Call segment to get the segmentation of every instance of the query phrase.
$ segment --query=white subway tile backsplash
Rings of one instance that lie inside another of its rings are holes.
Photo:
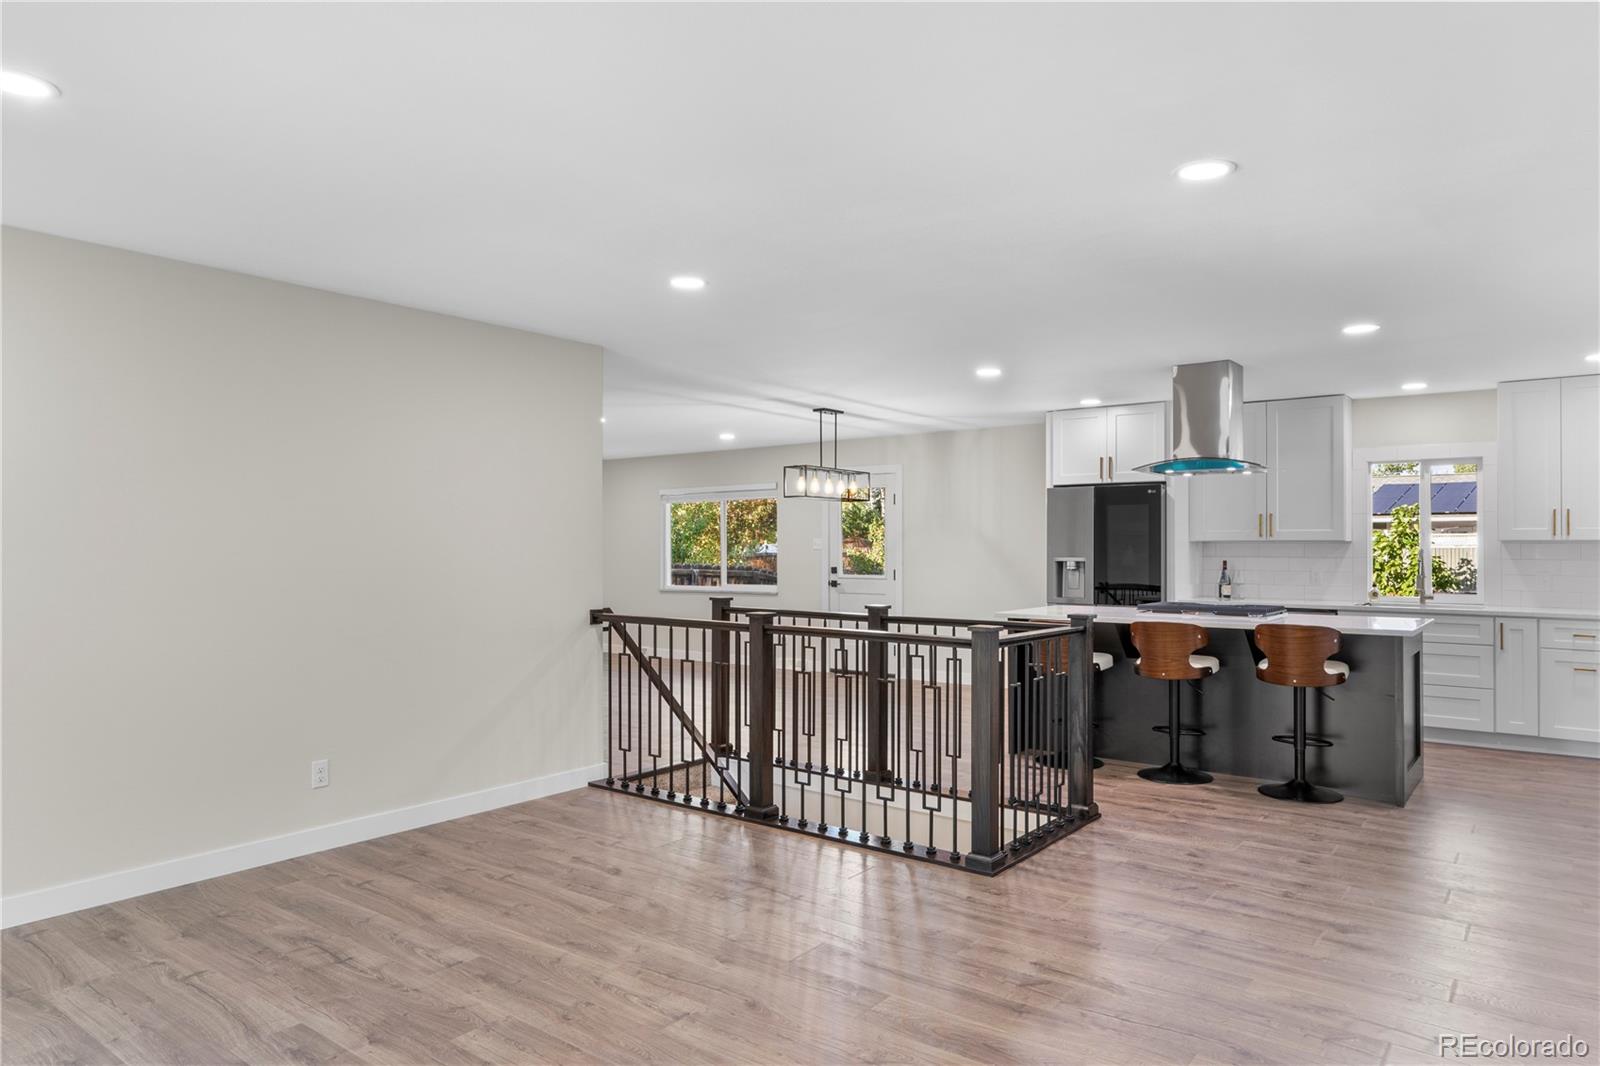
[[[1522,542],[1510,541],[1501,543],[1500,601],[1509,607],[1532,606],[1593,609],[1600,608],[1600,542]]]
[[[1280,542],[1207,543],[1201,546],[1197,594],[1215,594],[1215,580],[1223,559],[1228,561],[1236,597],[1259,600],[1284,599],[1348,602],[1364,598],[1363,552],[1360,543]],[[1495,555],[1486,560],[1485,570],[1496,604],[1511,607],[1538,607],[1600,609],[1600,542],[1503,542]]]

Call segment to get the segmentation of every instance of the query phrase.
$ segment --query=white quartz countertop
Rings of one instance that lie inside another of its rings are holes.
[[[1600,621],[1600,609],[1529,606],[1509,606],[1477,603],[1455,604],[1429,604],[1426,608],[1414,603],[1375,603],[1307,600],[1291,601],[1272,599],[1271,603],[1294,610],[1317,611],[1337,611],[1341,613],[1402,614],[1435,616],[1458,615],[1566,619],[1584,621]],[[1191,602],[1209,603],[1222,602],[1214,597],[1192,597]],[[1251,602],[1246,599],[1233,602]]]
[[[1210,614],[1171,614],[1138,610],[1131,607],[1079,604],[1055,604],[1021,608],[999,612],[999,618],[1044,621],[1064,621],[1074,615],[1092,614],[1098,621],[1121,624],[1143,621],[1165,621],[1195,624],[1210,629],[1233,629],[1250,630],[1261,624],[1282,624],[1320,626],[1337,630],[1342,633],[1402,637],[1419,633],[1432,622],[1431,618],[1391,614],[1307,613],[1293,611],[1267,618],[1257,618]]]

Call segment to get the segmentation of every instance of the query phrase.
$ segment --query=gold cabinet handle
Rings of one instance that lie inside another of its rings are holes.
[[[1565,516],[1565,532],[1567,536],[1571,537],[1571,509],[1567,508]]]
[[[1114,480],[1114,456],[1107,457],[1108,477],[1107,475],[1107,480]]]
[[[1552,511],[1552,537],[1557,536],[1557,509],[1553,508]]]
[[[1593,673],[1597,672],[1597,668],[1593,667],[1588,667],[1574,666],[1573,670],[1577,672],[1588,672]]]
[[[1267,521],[1268,537],[1275,537],[1274,524],[1274,513],[1269,512],[1267,516]]]
[[[1258,538],[1262,538],[1264,535],[1264,516],[1262,513],[1258,513]]]
[[[1097,478],[1100,480],[1105,480],[1105,473],[1104,466],[1106,457],[1102,456],[1098,458]]]
[[[1505,627],[1503,622],[1499,622],[1499,649],[1503,651],[1505,647],[1505,643],[1504,639],[1505,633]]]
[[[1575,639],[1599,639],[1596,634],[1574,632],[1571,636]]]

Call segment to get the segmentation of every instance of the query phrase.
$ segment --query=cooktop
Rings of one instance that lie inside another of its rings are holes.
[[[1238,617],[1271,617],[1287,613],[1284,606],[1242,603],[1203,603],[1179,601],[1157,601],[1138,605],[1137,610],[1155,613],[1180,614],[1202,614]]]

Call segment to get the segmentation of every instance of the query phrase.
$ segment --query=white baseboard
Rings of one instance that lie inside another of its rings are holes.
[[[355,818],[10,896],[0,900],[0,929],[10,927],[290,859],[572,790],[606,774],[604,762],[473,792]]]
[[[1530,753],[1564,755],[1589,758],[1600,758],[1600,744],[1586,742],[1434,727],[1424,727],[1423,739],[1428,742]]]

